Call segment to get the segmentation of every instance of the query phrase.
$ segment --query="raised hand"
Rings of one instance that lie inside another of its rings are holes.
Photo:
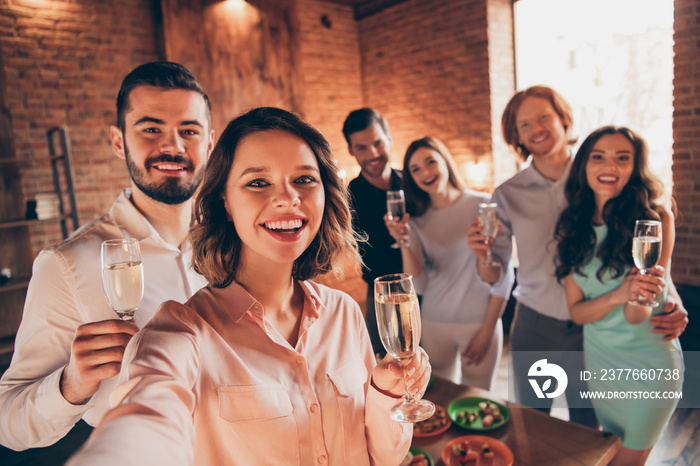
[[[665,269],[661,266],[657,265],[650,269],[645,274],[641,274],[637,268],[632,269],[626,280],[629,279],[628,300],[640,295],[649,299],[654,299],[658,294],[662,292],[666,284],[664,279]]]
[[[478,259],[479,263],[483,263],[487,256],[487,250],[492,247],[487,242],[488,237],[482,233],[483,231],[483,226],[481,225],[479,217],[475,217],[467,231],[467,243],[469,248],[474,252]]]
[[[402,397],[405,393],[404,379],[403,379],[401,363],[397,362],[393,357],[388,354],[377,364],[372,375],[372,383],[380,392],[396,398]],[[419,347],[414,356],[404,367],[406,374],[406,380],[410,392],[415,393],[418,398],[422,397],[426,390],[430,378],[431,370],[428,356],[423,349]]]
[[[401,220],[391,219],[388,213],[383,217],[386,226],[390,234],[398,243],[407,244],[410,242],[410,227],[408,223],[410,216],[407,212]]]
[[[483,280],[489,283],[494,283],[499,280],[503,271],[499,262],[494,260],[491,264],[487,265],[487,260],[489,256],[489,252],[492,247],[492,243],[488,241],[489,237],[483,234],[483,226],[481,225],[479,216],[475,218],[467,231],[467,242],[468,246],[475,254],[477,258],[478,270],[479,274]],[[499,221],[496,228],[498,233],[502,227]]]
[[[645,274],[641,274],[637,268],[633,268],[629,275],[625,279],[621,287],[621,292],[625,294],[624,300],[632,300],[641,297],[652,300],[662,291],[666,284],[664,279],[665,269],[658,265],[650,269]],[[628,323],[635,325],[644,321],[651,315],[652,307],[638,306],[628,302],[623,309],[623,313]]]
[[[113,377],[119,373],[126,346],[132,337],[139,329],[133,322],[117,320],[107,320],[82,325],[77,328],[75,336],[71,346],[71,354],[70,359],[62,374],[60,382],[60,390],[66,400],[74,404],[80,404],[93,395],[99,387],[101,381]]]

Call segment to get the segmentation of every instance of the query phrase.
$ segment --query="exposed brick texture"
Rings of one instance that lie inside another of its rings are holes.
[[[674,0],[674,120],[673,126],[674,146],[674,158],[673,173],[675,193],[680,213],[676,223],[676,241],[672,265],[672,275],[675,283],[700,286],[700,181],[700,101],[700,0]]]
[[[502,136],[501,125],[501,116],[515,89],[515,69],[513,43],[514,26],[513,19],[512,0],[489,0],[487,13],[488,21],[489,67],[490,83],[492,147],[493,187],[496,187],[516,173],[518,165],[518,158],[505,142]]]
[[[428,135],[436,136],[446,144],[458,163],[483,162],[487,167],[485,180],[476,182],[471,172],[462,173],[474,188],[489,189],[493,183],[491,157],[492,145],[487,8],[487,2],[482,0],[408,0],[360,21],[359,28],[364,97],[366,104],[375,107],[386,116],[391,126],[394,140],[393,162],[399,167],[406,148],[413,140]]]
[[[113,155],[109,138],[109,127],[116,119],[115,101],[119,85],[126,73],[139,64],[158,59],[159,42],[157,3],[151,0],[126,0],[117,2],[104,0],[54,0],[50,1],[2,0],[0,4],[0,36],[7,80],[8,105],[12,118],[17,156],[29,160],[20,170],[25,198],[30,199],[38,192],[53,190],[45,131],[54,126],[67,126],[69,130],[80,222],[85,223],[106,211],[120,190],[129,184],[124,162]],[[60,226],[46,223],[30,229],[33,254],[61,239]]]
[[[302,73],[304,85],[303,92],[304,96],[303,101],[304,116],[320,130],[330,142],[340,165],[347,173],[349,177],[355,177],[357,166],[355,159],[347,152],[347,145],[341,131],[344,120],[349,112],[364,105],[362,86],[361,59],[359,45],[358,26],[351,7],[328,2],[312,0],[299,0],[298,5],[302,36],[301,45]],[[324,26],[321,20],[324,16],[330,23],[329,27]]]

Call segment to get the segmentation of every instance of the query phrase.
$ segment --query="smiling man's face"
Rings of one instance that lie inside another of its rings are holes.
[[[180,89],[165,89],[149,86],[141,86],[134,89],[129,96],[130,107],[125,116],[125,128],[123,133],[116,127],[112,127],[112,139],[113,147],[118,156],[126,159],[132,181],[135,187],[154,200],[168,204],[179,204],[191,198],[201,182],[207,158],[213,146],[213,136],[208,120],[206,102],[199,92]]]

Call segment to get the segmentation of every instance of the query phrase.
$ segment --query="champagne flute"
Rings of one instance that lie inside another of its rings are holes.
[[[657,264],[660,257],[662,240],[662,225],[660,221],[650,220],[637,220],[635,226],[632,253],[634,262],[641,275],[645,275],[652,268]],[[657,307],[659,303],[652,299],[648,299],[641,295],[635,299],[628,301],[631,304],[647,307]]]
[[[479,213],[480,223],[483,227],[482,234],[488,238],[484,241],[489,247],[487,250],[487,257],[482,265],[490,267],[498,264],[492,258],[492,245],[496,237],[498,230],[497,203],[479,203]]]
[[[417,349],[421,335],[421,323],[419,306],[411,275],[403,273],[383,276],[374,280],[376,314],[381,341],[389,354],[398,361],[400,366],[404,368],[414,356]],[[391,418],[400,422],[417,422],[428,418],[434,414],[435,406],[428,400],[416,400],[406,384],[404,400],[391,409]],[[405,369],[403,372],[404,382],[406,381]]]
[[[393,190],[391,191],[387,191],[387,211],[389,215],[389,220],[394,221],[400,221],[406,213],[406,209],[404,191],[402,190]],[[404,246],[409,246],[403,241],[391,243],[391,248],[400,248]]]
[[[133,321],[134,313],[140,304],[143,296],[144,286],[142,260],[138,240],[132,238],[128,239],[116,239],[103,241],[101,251],[103,288],[109,304],[122,321]]]

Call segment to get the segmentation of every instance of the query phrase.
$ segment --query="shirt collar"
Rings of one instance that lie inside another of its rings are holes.
[[[142,241],[153,235],[157,235],[156,231],[139,210],[135,207],[131,201],[131,189],[126,187],[122,192],[112,206],[110,210],[110,214],[114,219],[121,231],[124,238],[135,238]]]
[[[210,285],[209,288],[212,294],[218,302],[220,307],[225,310],[226,314],[236,323],[248,312],[261,319],[263,316],[263,310],[262,305],[239,284],[234,280],[228,286],[221,288],[217,288]],[[324,306],[316,289],[305,281],[298,282],[305,296],[304,303],[304,313],[310,318],[315,320],[320,316],[320,309]]]
[[[131,188],[125,188],[113,204],[110,210],[110,214],[114,219],[120,230],[124,238],[136,238],[141,242],[151,238],[156,241],[164,247],[178,253],[181,251],[178,245],[174,245],[167,242],[162,238],[158,232],[135,206],[131,200],[132,192]],[[182,252],[190,248],[189,242],[182,246]]]
[[[546,187],[564,185],[568,179],[570,171],[574,158],[571,154],[571,149],[569,149],[570,155],[567,165],[562,175],[558,180],[554,181],[541,174],[535,167],[531,159],[528,166],[522,171],[523,181],[526,186],[534,185]]]

